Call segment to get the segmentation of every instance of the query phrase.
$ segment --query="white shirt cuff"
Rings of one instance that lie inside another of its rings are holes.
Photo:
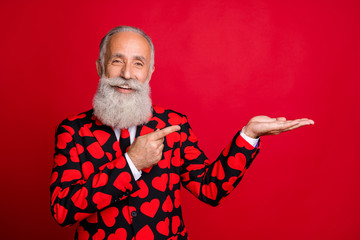
[[[135,179],[136,180],[137,180],[141,177],[142,173],[141,169],[140,171],[136,168],[134,164],[131,160],[127,153],[124,154],[124,155],[130,168],[133,175]]]
[[[254,139],[254,138],[249,137],[242,131],[244,130],[241,130],[240,135],[250,144],[254,147],[256,147],[259,141],[259,138]]]

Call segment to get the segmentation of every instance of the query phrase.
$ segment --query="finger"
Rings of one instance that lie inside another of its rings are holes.
[[[302,121],[297,124],[288,128],[282,130],[282,132],[293,130],[298,128],[310,125],[314,125],[309,121]]]
[[[308,122],[313,125],[314,123],[314,121],[310,119],[306,118],[303,118],[299,119],[295,119],[301,121]]]
[[[158,140],[159,138],[159,140],[172,133],[180,130],[182,128],[178,125],[173,125],[175,126],[170,126],[162,129],[158,131],[151,133],[154,139],[154,140]]]
[[[299,121],[297,120],[289,120],[284,122],[280,121],[277,121],[275,126],[272,130],[275,130],[282,131],[286,129],[297,125],[298,123],[299,125]]]
[[[286,118],[284,117],[279,117],[277,118],[276,119],[276,120],[281,121],[286,121]]]
[[[158,147],[163,144],[164,140],[164,138],[155,138],[150,140],[152,141],[152,142],[156,144],[157,148]]]

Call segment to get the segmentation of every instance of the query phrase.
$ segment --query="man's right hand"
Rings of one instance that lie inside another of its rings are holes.
[[[157,164],[161,159],[164,146],[163,141],[164,141],[164,137],[171,133],[178,131],[182,128],[177,125],[173,125],[175,126],[170,126],[160,130],[141,136],[137,137],[133,143],[130,146],[127,153],[131,160],[134,164],[137,169],[140,170],[151,167]]]

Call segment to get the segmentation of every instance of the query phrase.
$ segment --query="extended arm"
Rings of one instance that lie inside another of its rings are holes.
[[[241,180],[244,174],[260,150],[252,146],[242,137],[237,133],[230,144],[225,148],[216,160],[211,165],[202,151],[198,148],[197,140],[192,131],[186,119],[181,129],[187,134],[182,140],[182,157],[184,161],[181,174],[183,185],[201,200],[215,206],[220,203],[222,199],[232,191]],[[292,130],[300,127],[315,124],[312,120],[307,119],[287,120],[283,117],[279,118],[271,118],[264,116],[258,116],[251,119],[247,125],[243,129],[244,133],[251,138],[257,138],[266,135],[273,135]]]

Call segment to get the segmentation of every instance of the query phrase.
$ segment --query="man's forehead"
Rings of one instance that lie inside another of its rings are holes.
[[[115,34],[110,38],[108,46],[107,45],[110,54],[113,54],[120,50],[124,51],[124,50],[128,51],[132,52],[130,51],[141,53],[147,55],[151,53],[151,49],[150,46],[148,42],[141,34],[133,32],[127,31],[123,31],[125,32],[120,32]]]

